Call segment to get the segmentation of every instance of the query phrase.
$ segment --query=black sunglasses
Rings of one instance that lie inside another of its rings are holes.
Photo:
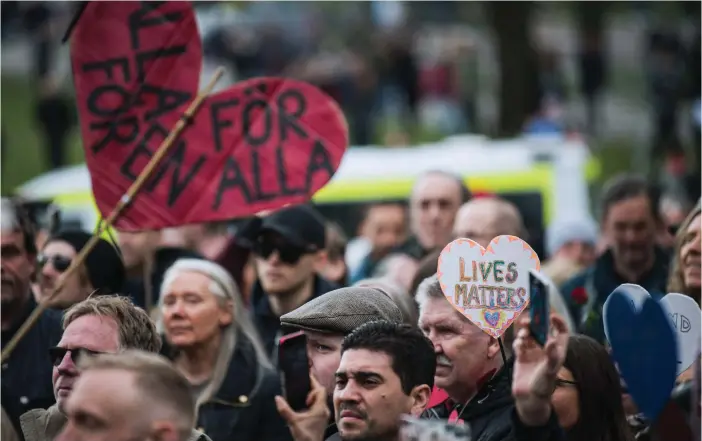
[[[254,243],[253,252],[257,255],[267,260],[275,250],[278,252],[279,259],[284,263],[292,265],[297,264],[301,257],[306,254],[314,252],[305,248],[287,243],[277,241],[273,241],[269,239],[260,239]]]
[[[54,268],[60,273],[65,272],[70,266],[72,262],[72,259],[61,255],[55,255],[47,256],[49,255],[40,254],[37,258],[37,262],[40,268],[42,268],[49,262],[51,262]]]
[[[74,348],[70,349],[61,347],[51,347],[49,350],[49,354],[51,361],[54,366],[59,366],[66,354],[70,352],[70,356],[73,363],[77,365],[84,356],[93,356],[97,355],[102,354],[102,352],[94,351],[84,348]]]

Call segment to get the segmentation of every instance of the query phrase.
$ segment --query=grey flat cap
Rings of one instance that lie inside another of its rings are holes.
[[[310,301],[293,311],[282,316],[280,320],[282,325],[317,332],[347,334],[362,324],[374,320],[385,320],[395,323],[403,323],[403,317],[401,311],[390,297],[378,289],[366,287],[347,287],[331,291]]]

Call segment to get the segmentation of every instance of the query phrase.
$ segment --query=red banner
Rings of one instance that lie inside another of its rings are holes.
[[[244,82],[208,98],[139,193],[115,224],[121,230],[155,229],[184,224],[231,219],[308,200],[329,181],[338,167],[348,142],[346,122],[336,103],[314,86],[301,82],[277,78],[260,78]],[[72,35],[71,56],[85,153],[97,204],[103,216],[107,216],[137,177],[197,93],[202,51],[191,5],[184,2],[90,2]]]

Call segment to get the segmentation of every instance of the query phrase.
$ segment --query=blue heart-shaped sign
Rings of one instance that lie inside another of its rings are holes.
[[[604,318],[609,330],[609,338],[613,356],[628,387],[629,392],[641,412],[651,420],[655,420],[668,401],[676,379],[677,361],[677,345],[675,332],[664,310],[658,302],[652,298],[646,298],[640,309],[636,310],[627,297],[617,290],[610,295],[608,311]]]
[[[485,311],[484,314],[485,319],[488,324],[494,327],[499,323],[500,319],[500,312],[498,311],[493,312]]]

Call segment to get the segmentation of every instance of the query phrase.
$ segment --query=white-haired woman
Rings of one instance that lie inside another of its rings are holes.
[[[224,268],[210,261],[195,259],[182,259],[175,262],[164,274],[159,303],[161,316],[160,327],[165,336],[169,356],[177,368],[191,383],[196,400],[197,428],[205,433],[214,441],[266,441],[291,440],[291,433],[276,410],[274,397],[281,394],[280,382],[263,349],[259,338],[244,306],[234,280]]]

